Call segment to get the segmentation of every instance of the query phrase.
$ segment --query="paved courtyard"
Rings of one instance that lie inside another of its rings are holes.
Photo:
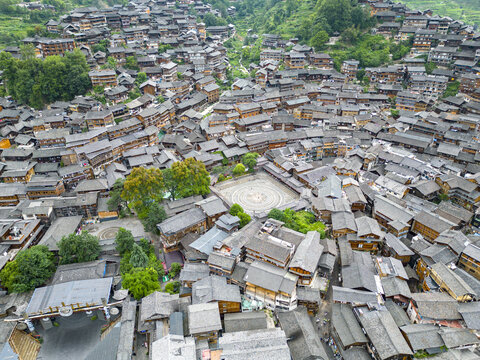
[[[98,236],[100,240],[107,240],[115,238],[118,231],[121,227],[131,231],[133,236],[136,238],[139,237],[145,237],[146,235],[144,228],[141,222],[138,218],[134,217],[129,217],[127,218],[117,219],[93,224],[89,224],[85,229],[89,231],[93,235]]]
[[[229,180],[216,185],[215,189],[230,205],[236,203],[240,205],[248,213],[269,211],[273,208],[277,208],[289,203],[300,198],[297,194],[265,173],[261,173],[254,175],[246,176],[236,180]]]
[[[68,318],[57,317],[55,321],[60,325],[56,328],[55,326],[48,330],[44,330],[40,324],[36,324],[37,331],[44,339],[39,355],[37,359],[42,360],[63,360],[67,359],[76,360],[82,360],[87,359],[91,356],[94,349],[99,350],[97,347],[100,343],[101,326],[107,323],[100,318],[94,321],[89,318],[83,313],[77,313]],[[107,357],[105,360],[112,359]]]

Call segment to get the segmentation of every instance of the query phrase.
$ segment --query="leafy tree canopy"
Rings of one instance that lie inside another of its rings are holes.
[[[127,203],[126,202],[121,196],[122,193],[124,188],[124,179],[117,179],[113,186],[111,191],[110,192],[110,196],[107,202],[108,209],[111,211],[115,211],[122,210],[122,208],[126,207]]]
[[[154,268],[150,268],[135,268],[130,271],[122,276],[122,284],[123,288],[128,289],[134,298],[138,300],[152,293],[161,289],[160,284],[158,280],[158,275]]]
[[[236,165],[232,172],[233,175],[235,176],[239,176],[244,174],[246,170],[245,166],[242,164],[240,163]]]
[[[238,204],[233,204],[230,209],[229,213],[233,216],[238,216],[239,213],[243,213],[244,211],[242,207]]]
[[[79,235],[73,233],[63,237],[58,244],[59,249],[60,263],[62,264],[81,263],[96,260],[100,253],[100,247],[98,238],[90,234],[86,231],[82,231]]]
[[[171,277],[176,277],[180,272],[182,267],[181,266],[179,263],[173,262],[175,263],[172,263],[170,268],[169,273]]]
[[[148,265],[149,260],[147,255],[145,253],[140,246],[134,243],[130,254],[130,258],[129,261],[133,268],[146,268]]]
[[[318,221],[317,222],[314,214],[306,211],[300,211],[296,212],[290,209],[286,209],[282,211],[278,209],[273,209],[268,213],[268,218],[272,218],[284,222],[285,227],[289,228],[302,233],[306,233],[309,231],[318,231],[321,235],[322,238],[325,237],[325,226],[322,222]]]
[[[159,231],[156,225],[162,222],[168,217],[163,207],[156,202],[155,202],[150,205],[146,218],[142,220],[144,227],[145,231],[154,233],[158,235]]]
[[[116,249],[122,256],[127,252],[131,252],[135,243],[134,238],[131,232],[132,231],[127,230],[124,228],[120,228],[118,232],[117,233],[115,240],[116,245]]]
[[[4,286],[11,292],[26,292],[34,289],[42,285],[52,276],[55,271],[55,267],[53,254],[49,251],[47,247],[43,245],[37,245],[22,251],[17,255],[15,260],[7,264],[4,269],[0,272],[0,278]]]
[[[135,167],[125,181],[121,197],[125,200],[137,211],[139,217],[141,218],[145,217],[150,203],[154,201],[160,201],[163,199],[164,185],[162,172],[156,168],[151,168]]]
[[[67,52],[62,56],[49,56],[43,60],[37,58],[31,57],[31,52],[25,47],[21,54],[26,58],[23,60],[13,58],[11,54],[3,51],[0,55],[0,70],[4,71],[3,76],[5,80],[6,90],[14,99],[23,104],[27,104],[37,109],[43,108],[45,104],[48,104],[58,100],[69,101],[73,99],[76,95],[83,95],[91,88],[91,84],[88,74],[89,69],[84,55],[79,49],[72,52]]]
[[[251,170],[255,167],[257,163],[257,159],[259,156],[259,154],[254,152],[252,153],[248,153],[242,156],[242,164],[247,168]]]
[[[241,212],[236,215],[240,218],[240,222],[239,227],[241,228],[248,224],[251,220],[251,216],[243,212]]]
[[[173,173],[173,178],[177,183],[179,196],[185,197],[195,195],[205,195],[209,193],[210,177],[208,172],[205,167],[204,163],[193,158],[189,158],[183,161],[173,163],[171,168]]]
[[[169,293],[170,294],[178,294],[180,289],[180,282],[176,281],[172,281],[174,282],[169,282],[165,287],[165,292]]]

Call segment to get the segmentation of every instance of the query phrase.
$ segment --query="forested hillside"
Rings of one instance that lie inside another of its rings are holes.
[[[369,18],[367,11],[361,7],[353,4],[351,0],[268,0],[264,1],[252,0],[245,0],[237,5],[237,27],[244,28],[252,28],[255,33],[276,33],[288,37],[297,37],[301,40],[307,42],[316,36],[319,32],[324,31],[331,35],[341,32],[350,27],[355,27],[360,30],[370,28],[373,24],[373,20]]]
[[[0,0],[0,46],[13,45],[26,36],[39,35],[49,35],[41,31],[44,23],[51,19],[57,19],[65,13],[77,7],[88,6],[104,7],[116,4],[129,3],[125,0],[40,0],[41,4],[53,6],[55,10],[48,9],[36,10],[30,10],[16,5],[22,0]]]
[[[371,35],[370,31],[376,23],[374,18],[370,17],[368,9],[350,0],[269,0],[265,1],[255,0],[246,0],[237,4],[237,16],[233,19],[244,45],[251,44],[247,35],[248,28],[260,36],[265,33],[271,33],[278,34],[287,39],[295,37],[302,43],[312,46],[315,50],[328,52],[334,58],[337,69],[343,61],[349,59],[358,59],[362,67],[375,67],[402,58],[409,50],[411,45],[407,42],[398,44],[381,36]],[[256,61],[259,56],[259,46],[254,46],[250,48],[242,48],[242,60],[246,66],[251,61]],[[333,45],[327,45],[329,37],[339,35],[339,40]],[[233,45],[232,57],[239,50],[242,44],[238,42],[228,45]],[[224,5],[222,0],[210,1],[215,7]]]
[[[399,0],[408,5],[413,9],[418,9],[423,10],[430,9],[436,14],[444,16],[448,16],[454,19],[461,20],[470,23],[480,25],[480,0],[444,0],[440,1],[434,0]]]
[[[4,52],[0,53],[0,68],[4,71],[3,76],[8,94],[21,103],[28,104],[35,108],[40,109],[46,104],[59,100],[69,101],[73,99],[76,95],[85,94],[91,85],[88,75],[89,70],[84,55],[78,50],[66,53],[65,56],[50,56],[43,60],[35,57],[33,47],[25,46],[22,49],[22,60],[13,58],[10,53]],[[0,94],[2,97],[6,94]]]

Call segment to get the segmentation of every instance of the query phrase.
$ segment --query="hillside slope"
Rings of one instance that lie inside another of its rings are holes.
[[[434,0],[399,0],[413,9],[425,10],[428,9],[432,10],[434,14],[437,14],[443,16],[448,16],[454,19],[461,20],[470,23],[480,25],[480,0],[440,0],[442,1]]]

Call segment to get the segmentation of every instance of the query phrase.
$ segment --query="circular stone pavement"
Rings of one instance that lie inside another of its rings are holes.
[[[284,195],[277,189],[266,186],[268,184],[259,184],[258,181],[254,184],[246,183],[241,186],[236,188],[231,195],[232,203],[237,203],[243,208],[248,211],[262,211],[280,206],[284,200]]]
[[[119,229],[121,228],[117,227],[111,227],[103,230],[98,234],[99,239],[103,240],[107,240],[115,238]]]
[[[257,212],[268,211],[273,208],[279,207],[295,200],[298,196],[273,179],[265,175],[261,175],[247,179],[243,179],[229,183],[221,184],[217,189],[221,195],[225,197],[231,204],[238,203],[246,212]]]

